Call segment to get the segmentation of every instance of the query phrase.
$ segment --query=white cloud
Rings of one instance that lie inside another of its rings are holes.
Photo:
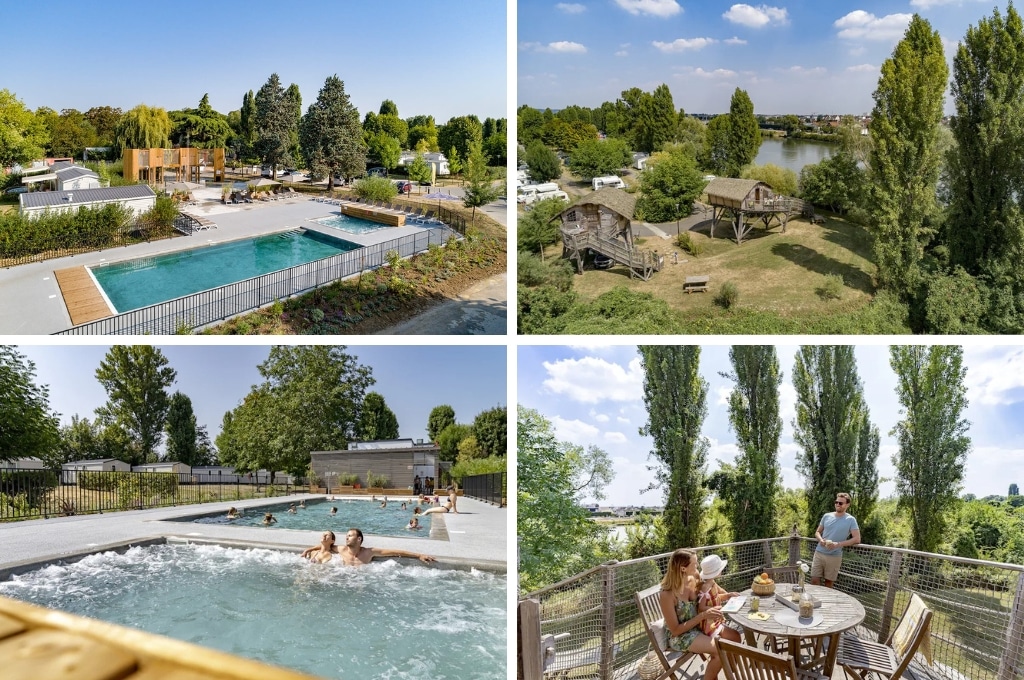
[[[826,69],[823,67],[819,67],[807,68],[799,65],[795,65],[787,69],[782,69],[787,73],[799,76],[820,75],[826,73]]]
[[[731,385],[723,385],[716,389],[717,398],[714,405],[727,405],[729,402],[729,398],[733,388]]]
[[[973,493],[980,497],[992,494],[1006,495],[1011,481],[1020,484],[1024,476],[1024,450],[993,447],[977,447],[970,451],[965,469],[963,485],[963,493]]]
[[[652,43],[656,48],[666,53],[677,52],[688,50],[699,50],[709,45],[717,42],[717,40],[710,38],[698,38],[686,39],[680,38],[668,43],[657,41]]]
[[[564,419],[560,416],[554,415],[549,418],[554,428],[556,436],[559,440],[566,441],[575,444],[582,444],[591,442],[597,439],[600,435],[600,431],[597,427],[583,422],[577,419],[569,420]]]
[[[788,23],[787,12],[786,8],[780,8],[763,5],[756,7],[746,4],[734,4],[727,12],[722,15],[726,20],[752,28],[761,28],[770,24],[779,25],[784,25]]]
[[[621,416],[617,416],[616,421],[621,424],[631,424],[630,418],[626,418]]]
[[[718,464],[714,461],[719,461],[733,463],[739,452],[739,448],[735,442],[721,443],[714,439],[710,439],[710,443],[707,468],[709,473],[718,469]]]
[[[588,52],[586,48],[583,44],[570,41],[559,41],[546,44],[531,42],[520,43],[519,47],[520,51],[547,53],[561,53],[580,54]]]
[[[698,67],[691,72],[696,76],[707,78],[732,78],[736,76],[737,72],[727,69],[716,69],[712,71],[706,71],[703,69]]]
[[[566,14],[578,14],[582,13],[587,9],[584,5],[577,3],[557,3],[555,8]]]
[[[902,37],[913,15],[903,13],[887,15],[881,18],[863,10],[855,10],[835,21],[834,26],[839,30],[838,37],[843,39],[858,40],[872,40],[881,41],[896,40]]]
[[[605,432],[604,437],[605,441],[616,443],[627,443],[627,437],[623,433],[619,432]]]
[[[963,0],[911,0],[910,6],[926,10],[938,6],[955,4],[959,6],[963,4]]]
[[[726,44],[731,45],[743,45],[747,44],[747,40],[742,39],[734,36],[734,37],[722,41]]]
[[[619,50],[614,53],[614,56],[619,57],[624,57],[629,56],[629,52],[625,50]]]
[[[864,63],[858,65],[847,67],[845,71],[852,72],[867,72],[871,73],[876,72],[880,69],[878,67],[871,64]]]
[[[591,409],[589,415],[597,422],[601,423],[605,423],[609,421],[610,417],[606,414],[597,413],[594,409]]]
[[[670,17],[682,12],[683,10],[675,0],[615,0],[615,3],[621,8],[633,15],[647,15],[665,18]]]
[[[969,366],[965,380],[968,390],[969,402],[989,406],[1004,406],[1024,401],[1024,347],[1004,347],[988,349],[968,347],[965,351],[965,363]]]
[[[587,356],[579,359],[567,359],[554,362],[544,362],[543,366],[549,377],[542,383],[546,388],[556,394],[564,395],[573,400],[584,403],[597,403],[603,400],[618,401],[642,401],[643,371],[639,357],[631,359],[627,367],[600,358]]]
[[[779,414],[785,427],[796,418],[796,406],[797,398],[796,391],[791,380],[784,380],[780,386],[779,403]]]

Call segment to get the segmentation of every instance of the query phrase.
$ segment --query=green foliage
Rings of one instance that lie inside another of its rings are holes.
[[[301,151],[307,167],[315,177],[328,177],[328,191],[333,187],[334,177],[350,178],[359,174],[365,169],[366,154],[358,112],[344,89],[344,83],[335,74],[325,80],[316,100],[309,108],[299,124],[299,138]]]
[[[589,180],[595,177],[616,174],[630,165],[632,158],[629,148],[625,141],[620,139],[599,140],[595,139],[585,141],[579,144],[572,153],[569,163],[569,169],[576,176],[585,180]]]
[[[134,465],[156,460],[156,448],[161,440],[171,401],[166,390],[176,379],[176,371],[168,365],[168,361],[160,350],[151,345],[114,345],[107,353],[94,374],[107,393],[107,403],[96,409],[96,414],[102,424],[117,427],[128,435],[132,449],[132,458],[129,462]]]
[[[494,134],[485,140],[483,144],[483,150],[488,160],[488,165],[504,167],[507,163],[507,138],[505,132]]]
[[[837,300],[841,298],[845,287],[845,283],[842,276],[838,274],[827,274],[822,285],[817,291],[818,295],[823,299],[828,300]]]
[[[457,158],[468,159],[472,145],[482,143],[482,125],[476,116],[471,116],[452,117],[438,132],[438,143],[441,149],[450,149],[454,147],[457,152]]]
[[[169,137],[170,141],[177,145],[198,148],[215,148],[227,146],[228,139],[234,135],[225,115],[214,110],[210,105],[208,94],[204,94],[197,108],[173,111],[168,114],[172,127]]]
[[[449,405],[443,404],[437,406],[432,409],[428,417],[427,430],[430,440],[436,442],[441,432],[450,425],[456,424],[454,409]]]
[[[176,218],[178,217],[179,211],[177,206],[170,196],[162,194],[156,197],[154,207],[142,216],[142,220],[160,228],[168,229],[172,227]]]
[[[460,443],[466,438],[473,434],[473,430],[472,426],[463,424],[453,423],[440,432],[436,442],[439,448],[438,457],[443,461],[455,462],[458,457],[458,448]]]
[[[365,395],[356,428],[356,437],[363,441],[368,441],[398,439],[399,434],[399,425],[396,414],[386,405],[383,395],[375,392],[370,392]]]
[[[706,184],[693,159],[684,153],[678,151],[658,156],[648,162],[646,169],[642,172],[640,178],[641,196],[637,202],[636,208],[637,216],[647,221],[658,223],[676,220],[689,215],[694,201],[700,196]]]
[[[728,150],[728,160],[726,168],[726,174],[731,177],[736,177],[743,167],[752,163],[757,154],[761,144],[761,135],[759,125],[754,113],[754,107],[747,92],[737,87],[731,98],[729,115],[730,121],[730,134],[727,146]]]
[[[744,167],[740,176],[745,179],[753,179],[767,183],[778,195],[797,196],[797,175],[793,170],[768,163],[762,166],[750,165]]]
[[[473,435],[485,456],[504,456],[507,452],[507,409],[503,407],[496,407],[481,412],[475,418],[473,424]]]
[[[518,218],[516,232],[518,249],[523,251],[538,252],[545,246],[557,243],[561,238],[559,214],[567,207],[567,203],[561,198],[547,198],[534,203],[531,210]]]
[[[727,281],[722,284],[714,299],[715,303],[724,309],[729,310],[736,306],[739,298],[739,288],[731,281]]]
[[[386,488],[389,483],[389,479],[386,475],[373,473],[372,471],[368,470],[366,474],[366,483],[368,488]]]
[[[653,439],[652,457],[657,461],[656,480],[651,486],[663,489],[665,497],[666,550],[681,546],[702,546],[702,518],[706,493],[703,483],[706,473],[706,463],[709,446],[708,440],[700,435],[702,425],[707,413],[706,401],[708,384],[699,374],[700,347],[694,345],[672,346],[639,346],[644,370],[644,400],[648,413],[648,420],[640,433]]]
[[[180,462],[191,466],[201,464],[198,459],[197,436],[197,423],[192,404],[191,398],[177,390],[171,397],[165,427],[167,435],[166,460]]]
[[[715,174],[721,176],[727,175],[730,167],[730,158],[731,120],[728,115],[718,115],[711,119],[707,125],[704,149],[700,161],[703,166]]]
[[[50,410],[48,387],[35,385],[35,364],[22,355],[12,345],[0,345],[0,463],[22,457],[37,456],[41,457],[57,446],[59,439],[57,415]]]
[[[625,525],[626,542],[625,551],[625,557],[630,560],[655,555],[663,552],[664,548],[668,543],[665,522],[661,516],[655,516],[645,512],[641,512],[632,524]],[[657,575],[651,582],[661,577]]]
[[[1,470],[0,475],[0,495],[12,499],[18,499],[12,503],[19,510],[19,514],[28,514],[32,509],[41,507],[45,502],[47,493],[58,486],[58,476],[51,470]]]
[[[936,274],[929,278],[927,283],[928,289],[924,304],[928,332],[952,335],[965,334],[975,334],[981,332],[980,322],[986,311],[979,282],[958,265],[951,274]]]
[[[407,173],[410,180],[422,184],[430,182],[432,178],[432,171],[430,166],[426,161],[423,153],[417,153],[413,161],[407,166]]]
[[[339,473],[337,476],[337,483],[342,486],[352,486],[360,481],[357,473]]]
[[[386,178],[374,176],[369,176],[356,181],[353,186],[353,191],[361,198],[373,200],[380,200],[389,201],[397,195],[397,188],[395,184]]]
[[[517,259],[517,269],[518,283],[528,286],[537,286],[550,285],[562,292],[571,291],[573,276],[572,264],[568,260],[560,259],[544,262],[539,257],[525,253],[521,253]]]
[[[47,212],[41,215],[30,217],[22,216],[16,212],[0,213],[0,259],[18,259],[64,249],[77,249],[88,250],[105,248],[134,242],[128,231],[133,222],[132,212],[117,203],[95,208],[82,207],[75,211]]]
[[[15,164],[26,164],[44,155],[44,148],[49,140],[49,132],[43,119],[24,106],[23,102],[16,97],[14,93],[6,89],[0,89],[0,167],[8,167]]]
[[[401,155],[401,148],[397,140],[381,131],[368,136],[366,139],[366,144],[370,158],[376,159],[381,165],[389,170],[393,170],[398,165]]]
[[[523,160],[528,166],[531,179],[540,183],[551,181],[561,176],[561,162],[555,152],[538,139],[527,146]]]
[[[161,499],[154,499],[153,496],[175,496],[178,486],[178,475],[170,473],[147,473],[116,472],[104,474],[114,478],[118,508],[125,510],[133,508],[141,508],[164,504]]]
[[[805,166],[800,170],[800,196],[816,205],[827,207],[834,212],[845,213],[862,204],[866,185],[866,174],[858,166],[855,158],[844,150],[818,163]]]
[[[461,460],[452,467],[450,471],[452,478],[460,481],[467,477],[478,475],[506,472],[508,460],[506,456],[492,456],[484,458],[477,458],[469,460]]]
[[[473,143],[470,148],[470,153],[467,160],[466,178],[467,182],[464,191],[463,205],[473,209],[471,218],[474,223],[476,209],[493,201],[501,194],[502,190],[500,186],[493,184],[489,176],[486,160],[483,154],[480,143]]]
[[[277,74],[273,73],[265,84],[259,89],[254,98],[255,112],[253,123],[256,139],[253,147],[255,154],[263,164],[271,166],[275,177],[277,168],[292,161],[293,136],[297,136],[298,119],[296,115],[294,98],[283,87]]]
[[[618,102],[626,131],[626,136],[635,150],[649,153],[661,149],[662,145],[674,139],[677,125],[677,116],[671,93],[667,85],[661,84],[651,93],[645,92],[636,87],[623,91]]]
[[[561,290],[555,286],[545,285],[534,288],[519,285],[517,293],[519,312],[517,316],[518,330],[520,334],[541,333],[562,334],[566,320],[562,317],[573,309],[578,297],[572,290]]]
[[[890,364],[897,378],[897,394],[905,417],[893,428],[900,448],[894,458],[897,474],[897,490],[900,508],[909,512],[913,529],[911,538],[913,549],[935,553],[945,537],[948,510],[955,506],[962,482],[970,440],[967,434],[969,423],[962,415],[967,406],[963,349],[958,346],[891,346],[890,351]]]
[[[703,242],[693,239],[689,232],[682,232],[676,237],[675,241],[677,246],[694,257],[698,257],[706,251]]]
[[[169,146],[169,137],[171,130],[171,123],[168,113],[164,109],[157,107],[151,107],[141,104],[121,115],[114,132],[114,144],[115,150],[118,154],[126,148],[137,149],[164,148]]]

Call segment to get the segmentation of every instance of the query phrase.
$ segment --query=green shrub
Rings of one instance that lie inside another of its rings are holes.
[[[694,257],[698,257],[705,252],[705,246],[703,242],[693,239],[689,232],[681,232],[676,238],[676,245]]]
[[[730,309],[734,307],[738,301],[739,295],[739,290],[733,282],[729,281],[723,283],[718,293],[713,301],[724,309]]]
[[[359,482],[359,478],[358,474],[352,473],[341,473],[337,475],[337,484],[344,486],[352,486]]]
[[[489,474],[507,471],[507,457],[495,455],[484,458],[479,458],[462,461],[456,464],[451,468],[450,473],[452,477],[460,481],[466,477],[476,475]]]
[[[148,507],[160,504],[166,504],[152,497],[157,496],[174,496],[178,487],[178,475],[173,473],[146,473],[116,472],[105,474],[116,478],[117,504],[123,510],[133,507]]]
[[[0,472],[0,492],[6,494],[9,499],[14,499],[17,503],[12,503],[15,507],[36,508],[41,506],[48,491],[56,487],[58,483],[56,474],[49,470],[8,470]]]
[[[523,286],[518,286],[518,328],[520,333],[556,333],[560,332],[557,319],[568,312],[576,302],[577,297],[574,291],[561,291],[551,285],[543,285],[535,288],[531,288]]]
[[[373,176],[361,179],[355,182],[353,189],[356,194],[361,198],[373,200],[390,200],[397,196],[397,187],[393,182],[385,178]]]
[[[826,274],[824,283],[815,291],[822,299],[827,300],[839,299],[842,295],[845,283],[842,276],[838,274]]]
[[[383,488],[388,486],[389,480],[386,475],[379,475],[367,470],[366,476],[367,486],[371,488]]]

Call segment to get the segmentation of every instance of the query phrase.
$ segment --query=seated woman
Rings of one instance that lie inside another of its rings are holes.
[[[239,514],[235,507],[231,507],[227,514],[227,520],[234,520],[240,518]]]
[[[448,513],[451,509],[451,503],[447,502],[443,506],[435,507],[430,508],[422,512],[423,515],[434,513]]]
[[[672,555],[661,585],[659,600],[668,635],[668,647],[675,651],[709,655],[703,680],[716,680],[721,669],[721,663],[713,639],[701,632],[701,625],[708,620],[718,622],[725,620],[720,606],[708,608],[698,614],[696,603],[700,586],[696,554],[689,550],[677,549]],[[740,642],[740,636],[735,630],[723,627],[719,634],[722,638]]]
[[[333,531],[327,530],[322,535],[321,543],[303,550],[300,556],[318,563],[325,563],[331,560],[333,555],[338,554],[339,550],[335,544],[335,536]]]

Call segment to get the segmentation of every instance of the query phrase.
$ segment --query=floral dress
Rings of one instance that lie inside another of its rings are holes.
[[[700,627],[696,626],[682,633],[678,636],[669,636],[668,647],[673,650],[681,652],[686,652],[691,644],[701,633]],[[676,598],[675,612],[679,622],[685,622],[697,615],[696,607],[696,603],[692,601],[681,600]]]

